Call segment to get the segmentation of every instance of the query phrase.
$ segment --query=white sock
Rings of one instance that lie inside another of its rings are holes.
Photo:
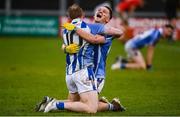
[[[112,111],[114,109],[114,105],[113,105],[110,103],[108,104],[109,106],[108,110]]]

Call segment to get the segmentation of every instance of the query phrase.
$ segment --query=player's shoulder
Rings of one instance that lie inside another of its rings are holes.
[[[160,32],[160,29],[155,27],[156,28],[152,28],[148,31],[151,35],[155,35]]]
[[[92,33],[95,34],[102,34],[103,33],[105,28],[104,29],[104,24],[96,23],[91,23],[87,24],[89,28],[90,28]]]
[[[104,27],[104,24],[98,23],[87,23],[88,26],[93,28],[96,27]]]
[[[141,34],[145,36],[151,35],[157,30],[154,28],[150,28],[152,29],[147,30],[143,33]]]
[[[88,28],[87,23],[85,22],[81,19],[79,18],[75,18],[77,19],[73,19],[71,23],[75,25],[80,28]]]

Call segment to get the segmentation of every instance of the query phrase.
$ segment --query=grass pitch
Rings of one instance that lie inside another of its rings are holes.
[[[65,99],[68,93],[65,82],[65,56],[61,49],[61,43],[60,39],[54,38],[11,37],[0,37],[0,115],[49,115],[53,116],[56,115],[89,115],[87,114],[77,113],[65,111],[47,113],[35,112],[34,109],[35,104],[44,96],[48,95],[60,99]],[[101,95],[105,96],[111,100],[114,97],[119,97],[122,103],[128,110],[124,112],[99,112],[94,115],[107,115],[105,116],[115,115],[180,115],[180,93],[178,93],[180,89],[180,42],[170,44],[165,41],[160,42],[156,47],[153,68],[151,71],[130,70],[116,71],[111,71],[110,67],[113,62],[115,57],[120,54],[125,56],[123,45],[116,41],[114,41],[107,62],[107,75],[104,89]]]

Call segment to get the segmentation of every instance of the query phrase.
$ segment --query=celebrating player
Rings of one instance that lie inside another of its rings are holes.
[[[46,105],[44,109],[44,112],[48,112],[54,110],[64,110],[64,109],[73,111],[77,112],[96,113],[97,111],[98,105],[98,101],[97,86],[96,81],[94,77],[93,66],[92,68],[93,62],[93,50],[94,46],[81,38],[77,35],[75,30],[71,31],[65,30],[63,32],[63,36],[64,44],[67,46],[74,43],[78,44],[81,48],[79,52],[75,54],[71,54],[67,53],[66,58],[66,82],[69,92],[68,100],[64,101],[60,101],[55,99],[50,99],[50,101],[47,100],[45,101]],[[81,20],[83,17],[83,12],[81,8],[77,5],[72,5],[68,10],[69,17],[72,21],[70,22],[83,30],[85,31],[82,33],[86,35],[86,31],[87,32],[93,31],[87,26],[87,24]],[[89,35],[89,37],[96,38],[100,43],[104,41],[104,37],[96,35],[97,36],[91,35]]]
[[[78,112],[95,113],[97,112],[98,104],[98,98],[96,88],[96,80],[98,79],[94,79],[94,73],[92,69],[92,59],[94,59],[92,50],[95,46],[83,40],[82,41],[82,37],[87,37],[87,38],[91,43],[90,39],[94,40],[96,40],[91,42],[94,43],[101,43],[105,42],[104,37],[102,38],[101,36],[95,35],[95,36],[90,34],[90,30],[92,32],[96,32],[96,30],[104,30],[104,27],[97,25],[93,26],[89,28],[84,21],[76,17],[81,17],[82,19],[82,9],[78,7],[80,6],[74,5],[68,10],[70,18],[73,19],[72,22],[77,28],[76,30],[68,31],[69,30],[64,30],[63,39],[64,37],[64,43],[66,46],[66,50],[68,50],[68,44],[70,47],[74,47],[73,43],[74,44],[78,44],[81,48],[79,52],[75,54],[70,54],[68,53],[66,58],[67,62],[67,70],[66,81],[70,94],[69,92],[68,100],[64,101],[59,101],[55,99],[47,97],[44,98],[41,103],[37,106],[37,110],[40,111],[48,112],[52,110],[58,110],[65,109]],[[116,110],[117,105],[119,100],[115,99],[114,99],[111,105],[106,103],[107,107],[108,106],[110,105],[112,110]],[[80,32],[83,36],[80,37],[75,34]],[[66,26],[71,29],[71,25],[70,27]],[[83,29],[84,30],[79,30],[79,29]]]
[[[109,22],[112,17],[112,11],[109,7],[105,6],[103,6],[98,8],[94,16],[95,23],[93,24],[86,24],[91,28],[97,29],[94,31],[96,32],[90,32],[94,34],[99,34],[104,35],[104,36],[106,39],[105,43],[97,45],[97,44],[95,45],[94,52],[94,68],[95,76],[97,80],[98,86],[98,93],[100,93],[104,85],[105,80],[105,71],[107,55],[108,55],[112,41],[113,36],[117,36],[118,37],[122,35],[123,33],[123,31],[119,29],[118,29],[105,25],[106,24]],[[108,102],[107,101],[101,102],[106,99],[104,99],[99,102],[99,104],[98,111],[115,110],[119,111],[117,110],[123,111],[124,109],[122,105],[120,103],[117,98],[114,98],[112,102],[114,103],[106,103]],[[75,29],[77,33],[78,34],[82,37],[87,40],[88,38],[88,36],[84,36],[81,32],[84,30],[77,28]],[[100,27],[101,30],[96,30],[99,29],[95,27]],[[92,42],[93,40],[94,39],[90,39],[89,42]],[[74,53],[74,50],[73,52],[69,51],[69,53]],[[65,47],[68,48],[69,48],[69,46]],[[114,106],[115,104],[116,102],[116,106]],[[73,49],[74,48],[70,49],[73,50]],[[105,103],[103,102],[107,102]]]
[[[116,62],[111,67],[112,70],[119,69],[151,69],[152,65],[152,61],[154,52],[154,49],[156,44],[159,40],[162,37],[160,36],[166,37],[171,36],[173,32],[173,26],[169,25],[165,25],[164,27],[157,29],[159,28],[154,28],[144,32],[145,33],[141,34],[138,35],[126,42],[125,46],[125,50],[128,55],[129,61],[121,58],[121,57],[118,58]],[[140,49],[144,47],[145,46],[147,46],[147,48],[146,63],[140,51]]]

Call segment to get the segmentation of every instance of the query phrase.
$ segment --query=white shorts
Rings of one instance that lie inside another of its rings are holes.
[[[97,78],[97,92],[100,93],[101,93],[102,90],[104,86],[105,81],[104,78]]]
[[[139,50],[140,49],[135,48],[132,48],[131,43],[132,45],[131,41],[128,41],[125,45],[125,50],[127,54],[128,58],[132,58],[141,54]]]
[[[79,94],[84,92],[93,91],[97,91],[97,81],[95,79],[93,69],[92,67],[89,67],[82,69],[70,75],[66,75],[66,81],[67,87],[70,93],[79,93]]]

